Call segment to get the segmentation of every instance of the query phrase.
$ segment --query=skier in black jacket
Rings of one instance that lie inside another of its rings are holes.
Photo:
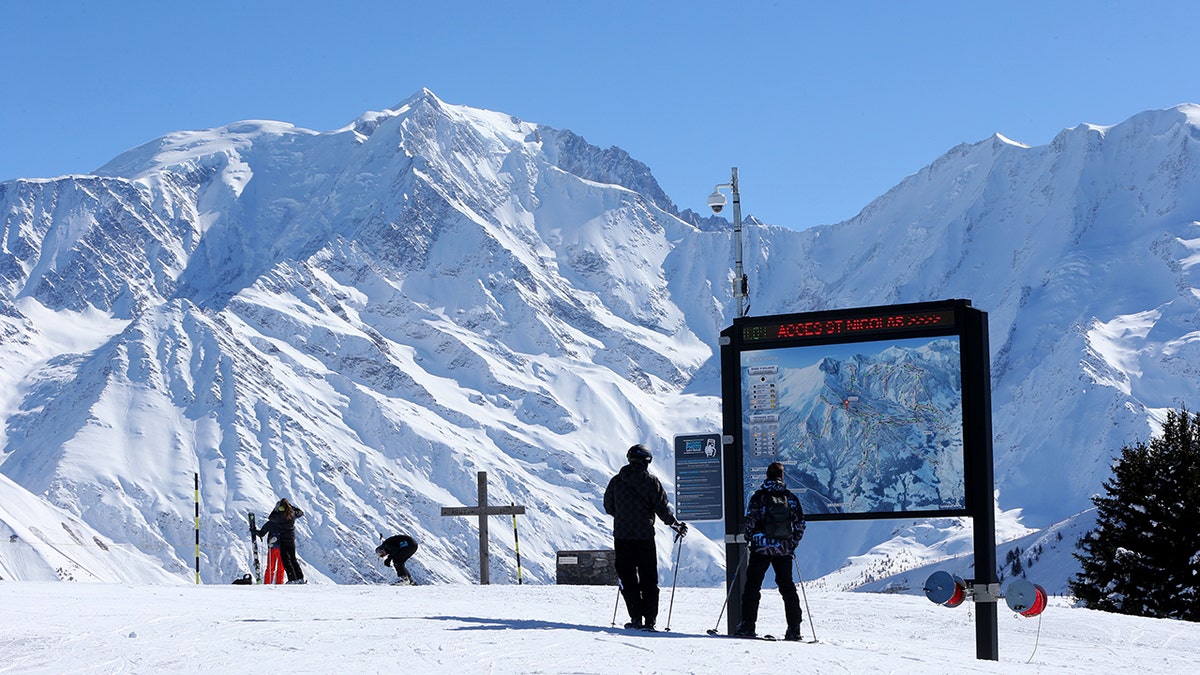
[[[303,573],[296,556],[295,541],[295,520],[303,515],[303,511],[299,508],[292,505],[285,497],[279,501],[268,518],[268,522],[259,530],[259,537],[263,536],[269,531],[275,532],[278,537],[280,556],[289,584],[306,584]]]
[[[654,539],[654,520],[656,516],[682,536],[686,535],[687,525],[676,519],[668,503],[666,494],[659,479],[649,474],[648,467],[653,458],[650,451],[640,444],[631,447],[626,454],[628,462],[610,481],[604,495],[605,512],[613,516],[615,567],[630,618],[626,627],[654,631],[658,611],[659,590],[658,585],[657,554]]]
[[[417,542],[411,537],[407,535],[396,535],[386,539],[375,549],[378,556],[385,559],[384,566],[394,566],[397,572],[399,581],[410,584],[414,583],[405,565],[406,561],[418,550]]]

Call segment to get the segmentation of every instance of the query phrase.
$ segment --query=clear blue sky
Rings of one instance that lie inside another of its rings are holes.
[[[341,128],[364,111],[385,109],[427,86],[444,101],[510,113],[528,121],[572,130],[598,146],[619,146],[648,166],[678,206],[705,212],[705,197],[738,166],[744,214],[794,228],[841,221],[960,142],[978,142],[997,132],[1030,145],[1045,145],[1062,129],[1084,122],[1112,125],[1144,110],[1200,101],[1196,63],[1197,7],[1194,0],[943,2],[852,2],[657,0],[483,0],[317,2],[244,0],[87,2],[0,0],[0,180],[90,172],[123,151],[175,130],[210,128],[245,119],[273,119],[320,131]]]

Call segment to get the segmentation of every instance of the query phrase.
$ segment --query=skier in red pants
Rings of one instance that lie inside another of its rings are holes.
[[[280,554],[279,535],[279,524],[268,520],[259,531],[259,536],[265,536],[268,549],[267,563],[263,580],[263,584],[285,584],[285,574]]]

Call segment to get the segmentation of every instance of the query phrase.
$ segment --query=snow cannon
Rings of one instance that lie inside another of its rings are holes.
[[[1006,601],[1011,610],[1025,617],[1032,617],[1040,615],[1047,606],[1048,597],[1044,588],[1025,579],[1019,579],[1014,581],[1009,585],[1005,594]]]
[[[965,600],[967,593],[967,586],[963,579],[944,571],[936,571],[925,582],[924,590],[928,599],[937,604],[952,608],[958,606]]]

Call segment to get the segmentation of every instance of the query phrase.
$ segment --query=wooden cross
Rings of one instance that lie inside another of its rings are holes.
[[[488,531],[487,516],[498,515],[522,515],[526,512],[524,505],[498,506],[487,506],[487,473],[481,470],[478,474],[478,505],[471,507],[442,507],[441,516],[475,516],[479,517],[480,583],[485,585],[490,583],[489,574]]]

